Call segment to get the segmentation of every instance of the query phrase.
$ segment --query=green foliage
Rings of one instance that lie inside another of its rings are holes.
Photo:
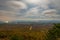
[[[20,40],[17,38],[19,37],[15,35],[10,38],[12,40]]]
[[[43,40],[44,38],[44,34],[45,36],[44,32],[33,32],[35,31],[31,32],[18,32],[14,31],[16,32],[12,31],[14,32],[9,32],[5,31],[5,32],[0,33],[0,38],[3,37],[5,37],[0,40],[7,38],[9,40]],[[6,36],[7,36],[7,37],[6,38]]]
[[[7,38],[7,35],[4,33],[0,32],[0,39],[3,38]]]
[[[46,40],[57,40],[57,38],[60,38],[60,24],[54,24],[53,28],[50,30],[48,32]]]

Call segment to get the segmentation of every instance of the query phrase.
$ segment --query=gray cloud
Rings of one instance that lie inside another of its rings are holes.
[[[27,5],[21,1],[16,1],[16,0],[0,0],[0,20],[3,20],[4,18],[6,21],[8,18],[9,20],[15,19],[16,21],[17,17],[20,18],[20,16],[17,15],[20,15],[21,13],[19,13],[19,10],[21,10],[21,9],[26,9],[27,8]],[[5,18],[6,18],[6,19]]]
[[[52,19],[50,18],[55,19],[60,19],[60,0],[0,0],[0,20],[14,20],[18,19],[16,20],[21,19],[30,19],[28,18],[35,19]],[[35,2],[34,3],[34,1],[35,1]]]

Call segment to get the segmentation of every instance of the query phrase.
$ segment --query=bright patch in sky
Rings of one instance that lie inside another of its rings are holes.
[[[39,0],[24,0],[28,3],[39,3],[41,1]]]
[[[41,4],[46,3],[44,4],[51,2],[48,0],[25,0],[25,2],[29,3],[38,4],[43,3]]]

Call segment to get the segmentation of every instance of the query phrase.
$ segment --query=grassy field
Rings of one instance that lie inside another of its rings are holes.
[[[55,33],[52,33],[56,30],[53,31],[53,27],[54,29],[53,24],[42,25],[38,25],[30,24],[29,25],[25,24],[0,24],[0,40],[54,40],[54,37],[56,36],[50,36],[54,34]],[[56,40],[59,40],[60,38],[58,37],[56,37]],[[50,33],[52,29],[53,32],[51,33]],[[31,29],[30,31],[30,27],[32,27]],[[60,31],[59,30],[59,32],[60,32]],[[50,38],[51,37],[53,38]]]

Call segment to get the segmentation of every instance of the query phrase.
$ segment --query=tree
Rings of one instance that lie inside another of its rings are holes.
[[[46,40],[57,40],[57,38],[60,38],[60,24],[54,24],[53,28],[50,30],[49,30],[47,35]]]

